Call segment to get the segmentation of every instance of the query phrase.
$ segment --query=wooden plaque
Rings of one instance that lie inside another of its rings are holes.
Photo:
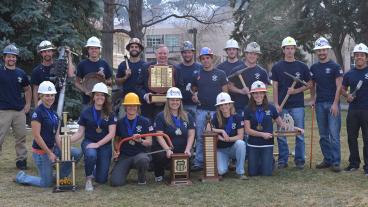
[[[275,131],[273,134],[274,136],[279,137],[294,137],[301,134],[301,132],[297,130],[292,130],[294,131]]]
[[[164,94],[150,94],[149,97],[150,102],[153,103],[165,103],[166,101],[166,95]]]
[[[172,186],[191,185],[192,183],[189,178],[189,156],[183,153],[176,153],[171,156],[171,180],[170,185]]]
[[[157,94],[163,94],[165,95],[168,89],[175,86],[175,82],[174,78],[175,70],[173,66],[171,65],[160,65],[156,64],[158,65],[151,65],[148,69],[148,88],[153,92]]]
[[[201,178],[202,182],[211,181],[219,181],[220,177],[218,176],[217,161],[217,133],[215,133],[211,131],[205,131],[203,135],[202,134],[203,140],[203,144],[204,164],[204,168],[203,172],[204,172],[202,179]]]

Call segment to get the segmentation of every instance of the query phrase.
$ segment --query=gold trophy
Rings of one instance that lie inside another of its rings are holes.
[[[63,112],[63,121],[64,127],[62,127],[61,131],[64,135],[60,135],[61,139],[61,160],[57,159],[56,162],[56,185],[54,188],[53,192],[76,191],[77,185],[76,187],[75,180],[75,165],[76,161],[71,156],[71,135],[67,133],[71,132],[70,131],[68,127],[67,129],[67,113],[69,112]],[[61,179],[60,176],[60,166],[61,164],[65,164],[67,163],[71,163],[72,165],[72,173],[71,178],[67,177]]]
[[[171,159],[171,180],[170,185],[173,186],[191,185],[192,183],[189,179],[189,156],[183,153],[175,153],[177,154],[172,154]]]
[[[166,97],[165,95],[168,89],[175,86],[175,82],[174,77],[175,70],[173,66],[171,65],[151,65],[148,69],[149,78],[148,79],[148,88],[155,94],[151,94],[149,97],[151,103],[162,103],[166,102]]]

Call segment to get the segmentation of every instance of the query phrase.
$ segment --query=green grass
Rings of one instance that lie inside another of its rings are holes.
[[[83,161],[77,165],[77,183],[82,189],[74,193],[70,192],[53,194],[51,188],[47,189],[18,185],[12,181],[17,171],[14,164],[14,140],[12,136],[7,137],[3,146],[3,151],[0,161],[0,206],[90,206],[213,206],[368,206],[368,179],[364,175],[362,170],[351,173],[334,173],[329,170],[323,170],[309,169],[309,162],[311,113],[308,107],[306,113],[306,132],[305,130],[307,164],[305,169],[300,171],[293,168],[292,157],[286,170],[276,170],[273,177],[254,177],[247,181],[237,180],[233,171],[219,183],[202,183],[197,180],[202,173],[192,173],[193,186],[184,187],[171,187],[165,184],[155,184],[152,173],[148,173],[148,185],[139,187],[136,183],[136,171],[131,171],[127,185],[123,187],[113,188],[107,185],[98,185],[93,193],[88,193],[83,190],[84,184],[84,178]],[[341,131],[342,155],[342,166],[346,166],[348,157],[345,123]],[[317,137],[317,128],[315,126],[313,166],[322,159]],[[27,172],[33,175],[37,173],[30,154],[28,160],[31,168]],[[29,134],[27,143],[30,150],[32,138]],[[294,140],[290,139],[289,147],[293,150]],[[347,115],[343,112],[343,120]],[[360,148],[362,148],[361,137],[360,139]]]

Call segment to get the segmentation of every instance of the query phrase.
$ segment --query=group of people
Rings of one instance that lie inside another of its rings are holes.
[[[199,64],[194,61],[196,50],[191,42],[185,41],[181,47],[182,63],[175,65],[173,79],[176,85],[167,90],[165,103],[152,103],[150,97],[154,93],[149,86],[149,67],[156,65],[172,65],[169,60],[169,49],[164,45],[159,45],[156,51],[156,62],[145,63],[140,56],[145,48],[139,39],[133,37],[125,47],[131,56],[120,64],[114,82],[123,89],[121,112],[113,111],[108,86],[112,85],[113,72],[107,62],[100,58],[101,42],[97,37],[91,37],[86,44],[88,59],[81,61],[75,71],[69,51],[67,76],[75,79],[75,85],[83,94],[83,108],[78,121],[79,130],[70,137],[73,144],[82,138],[81,149],[73,147],[70,153],[75,160],[79,160],[83,154],[86,180],[85,187],[86,191],[93,191],[93,180],[98,183],[105,183],[109,181],[112,186],[126,185],[129,170],[133,168],[137,169],[138,184],[142,185],[146,184],[146,173],[152,164],[156,182],[162,182],[172,154],[182,152],[194,159],[190,167],[191,171],[202,171],[204,164],[202,135],[205,129],[207,113],[211,115],[211,123],[213,130],[217,134],[217,166],[219,175],[225,176],[234,163],[236,173],[241,180],[247,179],[244,163],[248,159],[248,176],[270,176],[276,167],[280,169],[288,167],[289,149],[286,137],[277,137],[279,155],[276,166],[273,154],[275,122],[278,128],[284,127],[283,115],[288,114],[293,118],[295,129],[301,132],[296,136],[294,164],[296,168],[303,169],[305,164],[305,145],[303,131],[305,123],[304,91],[311,90],[311,105],[315,107],[320,138],[320,143],[323,159],[315,168],[329,168],[336,173],[341,171],[340,133],[341,123],[340,96],[344,96],[349,104],[349,108],[346,122],[350,155],[349,164],[344,171],[355,171],[361,166],[357,139],[361,128],[363,139],[364,172],[368,177],[368,66],[368,47],[362,43],[355,46],[353,53],[355,65],[350,71],[344,74],[342,67],[330,59],[329,54],[331,47],[326,39],[322,37],[316,40],[314,49],[319,61],[310,67],[295,58],[297,46],[295,39],[287,37],[282,41],[281,49],[285,57],[273,65],[270,75],[257,63],[262,54],[260,46],[255,42],[249,43],[243,51],[245,60],[239,60],[240,48],[237,42],[232,39],[228,40],[224,48],[228,59],[215,67],[213,50],[204,46],[199,52]],[[53,58],[55,47],[50,41],[42,41],[37,49],[43,61],[33,70],[30,82],[24,71],[15,66],[19,52],[14,45],[6,46],[3,52],[4,65],[0,71],[0,148],[11,125],[16,142],[16,165],[20,170],[16,176],[15,182],[44,187],[52,186],[53,180],[53,171],[52,164],[60,155],[59,118],[55,112],[59,91],[50,80],[50,69],[54,67]],[[35,108],[31,123],[34,140],[32,146],[33,158],[40,176],[32,176],[25,173],[27,162],[25,115],[30,109],[32,97],[32,88]],[[82,86],[84,77],[91,72],[100,75],[104,81],[93,86],[92,93]],[[121,140],[146,133],[148,136],[124,142],[118,150],[112,146]],[[162,136],[149,136],[152,132],[168,134],[173,146],[169,145]],[[68,176],[71,166],[66,164],[61,167],[61,176]],[[267,91],[272,84],[272,100],[268,100]],[[110,163],[114,156],[115,163],[109,176]]]

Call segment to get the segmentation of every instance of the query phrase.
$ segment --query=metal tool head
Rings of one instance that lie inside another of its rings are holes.
[[[356,88],[358,91],[361,87],[363,83],[362,79],[361,81],[360,79],[356,87]]]
[[[248,69],[248,67],[246,67],[233,73],[226,78],[231,79],[238,76],[239,75],[241,75],[244,71]]]
[[[304,85],[307,86],[307,83],[305,81],[298,78],[290,74],[291,73],[284,72],[284,74],[291,78],[295,81],[299,82]]]
[[[124,55],[125,60],[128,60],[128,56],[126,55]]]

